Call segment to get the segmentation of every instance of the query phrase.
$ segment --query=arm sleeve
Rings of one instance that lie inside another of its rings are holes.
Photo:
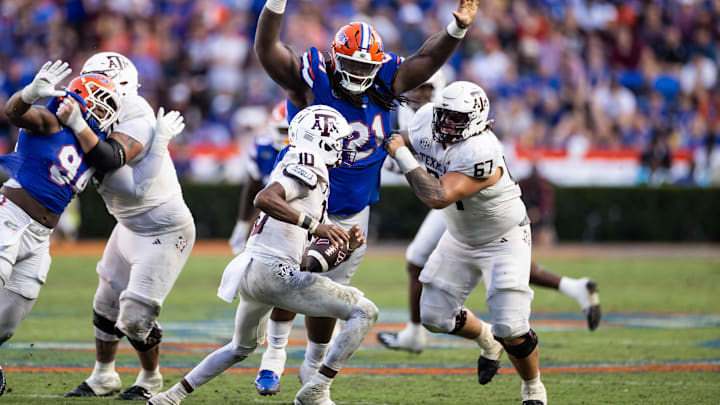
[[[126,161],[125,153],[123,147],[115,140],[110,138],[106,141],[100,138],[95,146],[91,150],[84,154],[87,163],[98,170],[104,172],[108,172],[122,167]]]

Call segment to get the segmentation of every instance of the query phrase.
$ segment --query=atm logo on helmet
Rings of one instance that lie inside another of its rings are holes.
[[[315,113],[314,116],[315,121],[311,129],[317,129],[321,131],[321,136],[330,136],[330,132],[337,133],[338,131],[335,122],[335,118],[332,114],[327,114]]]

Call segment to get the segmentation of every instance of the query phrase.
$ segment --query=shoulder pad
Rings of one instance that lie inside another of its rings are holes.
[[[315,188],[317,186],[318,180],[317,174],[308,168],[297,164],[291,164],[284,167],[283,174],[289,177],[292,177],[299,180],[304,183],[311,188]]]
[[[153,109],[145,99],[138,95],[127,95],[120,98],[120,109],[118,121],[122,123],[137,118],[148,118],[154,121],[155,115]]]

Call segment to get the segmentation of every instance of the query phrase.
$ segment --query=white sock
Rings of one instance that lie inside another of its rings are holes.
[[[95,366],[90,377],[96,379],[101,378],[105,375],[115,373],[115,360],[107,363],[103,363],[96,361]]]
[[[522,383],[524,387],[531,388],[535,386],[542,385],[542,383],[540,378],[540,374],[538,371],[538,375],[534,378],[530,380],[522,380]]]
[[[287,355],[285,349],[288,343],[288,340],[292,325],[292,321],[277,321],[269,320],[268,325],[268,335],[267,333],[268,346],[262,358],[259,370],[270,370],[274,372],[279,376],[283,375]]]
[[[177,402],[184,400],[189,394],[182,383],[183,382],[178,382],[166,392],[169,397]]]
[[[329,343],[318,343],[308,340],[306,347],[305,358],[305,362],[315,368],[319,368],[327,353],[329,347]]]
[[[586,287],[588,280],[587,278],[575,279],[567,277],[562,277],[559,284],[559,291],[564,294],[576,300],[583,310],[589,308],[591,304],[589,295]]]
[[[482,350],[481,351],[482,356],[487,358],[491,360],[498,360],[502,352],[501,350],[502,346],[494,338],[492,331],[492,325],[489,323],[480,321],[482,322],[482,328],[481,332],[479,336],[475,338],[476,342],[478,343]]]
[[[159,371],[159,366],[155,370],[149,371],[151,370],[142,369],[138,375],[134,384],[135,385],[143,387],[149,390],[154,389],[162,385],[162,377]]]
[[[424,332],[424,328],[420,323],[416,323],[409,321],[411,322],[408,322],[405,329],[413,335],[415,335],[420,334]]]
[[[330,378],[318,372],[314,375],[313,376],[308,384],[316,385],[329,388],[334,378]]]

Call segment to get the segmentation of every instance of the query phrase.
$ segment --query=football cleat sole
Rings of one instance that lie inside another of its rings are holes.
[[[589,330],[593,331],[598,328],[601,320],[602,314],[599,297],[599,291],[597,287],[597,283],[591,279],[586,285],[586,287],[590,296],[591,306],[585,310]]]
[[[398,334],[394,332],[378,332],[377,337],[378,341],[385,347],[389,349],[396,350],[406,351],[411,353],[418,354],[422,353],[423,348],[420,349],[401,346],[397,343],[397,338]]]
[[[263,396],[276,395],[280,390],[280,378],[273,372],[269,370],[260,370],[254,382],[254,385],[259,395]]]
[[[499,360],[493,360],[480,356],[477,363],[477,370],[478,380],[479,384],[484,385],[491,382],[492,378],[497,374],[500,367],[500,363]]]

